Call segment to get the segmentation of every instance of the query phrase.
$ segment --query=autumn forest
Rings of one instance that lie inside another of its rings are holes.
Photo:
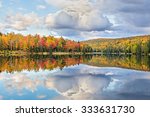
[[[30,71],[39,71],[40,69],[45,70],[53,70],[57,68],[61,69],[62,70],[63,68],[81,64],[84,64],[92,66],[101,67],[117,67],[131,69],[139,70],[144,71],[150,71],[150,57],[145,56],[141,57],[133,56],[111,56],[93,55],[54,55],[50,57],[47,55],[32,55],[30,56],[22,56],[24,57],[18,56],[11,56],[7,57],[3,56],[0,58],[0,72],[7,71],[5,72],[11,73],[17,71],[27,70]]]
[[[147,35],[143,36],[137,36],[124,38],[110,39],[105,39],[107,38],[101,39],[103,38],[99,39],[96,39],[92,40],[84,41],[84,44],[87,44],[92,47],[93,51],[96,52],[100,52],[104,54],[120,54],[118,55],[122,54],[139,55],[146,55],[150,54],[150,35]]]
[[[83,52],[83,53],[87,52],[91,52],[92,50],[92,48],[86,44],[69,40],[65,40],[65,39],[61,37],[62,38],[56,38],[53,36],[45,36],[41,37],[40,35],[31,35],[23,36],[22,34],[18,34],[12,33],[4,34],[0,33],[0,53],[2,54],[6,54],[6,55],[11,52],[11,53],[14,52],[26,53],[30,53],[49,52],[47,53],[52,54],[52,52]]]
[[[24,36],[21,34],[10,33],[4,34],[0,33],[0,57],[1,55],[0,63],[0,67],[1,65],[0,71],[5,71],[9,72],[16,71],[20,71],[24,69],[32,70],[47,69],[52,70],[57,67],[61,69],[68,66],[79,64],[85,64],[95,66],[110,66],[123,67],[131,69],[136,69],[140,70],[149,71],[150,69],[150,60],[148,55],[150,54],[150,35],[144,36],[138,36],[126,38],[114,39],[96,39],[79,42],[66,39],[62,38],[64,37],[57,38],[53,36],[49,36],[31,35]],[[60,53],[61,51],[61,55],[57,54],[52,55],[55,53]],[[70,54],[64,54],[68,52]]]
[[[65,39],[63,37],[57,38],[53,36],[49,36],[31,35],[24,36],[21,34],[10,33],[4,34],[0,33],[0,55],[12,55],[12,53],[16,53],[23,54],[21,53],[28,54],[34,54],[39,53],[43,54],[45,52],[49,54],[51,54],[54,52],[60,52],[64,53],[65,52],[69,53],[74,54],[78,53],[83,54],[89,53],[96,52],[100,54],[115,54],[119,55],[123,54],[138,55],[148,55],[150,52],[150,37],[149,35],[143,36],[138,36],[125,38],[113,39],[95,39],[79,42],[71,40]]]

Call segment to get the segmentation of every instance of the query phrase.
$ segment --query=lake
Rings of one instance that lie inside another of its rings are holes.
[[[106,99],[113,100],[123,99],[125,100],[132,99],[144,99],[142,100],[150,99],[150,57],[146,56],[113,56],[91,55],[83,55],[85,56],[77,55],[51,56],[44,56],[36,55],[38,56],[33,56],[11,57],[13,56],[5,57],[0,56],[0,99],[3,100],[108,100]]]

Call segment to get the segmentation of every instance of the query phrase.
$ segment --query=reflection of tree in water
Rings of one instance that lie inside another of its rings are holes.
[[[86,61],[85,64],[101,67],[120,67],[124,68],[133,69],[145,71],[150,71],[150,56],[140,56],[142,55],[138,56],[125,55],[121,55],[115,56],[117,55],[106,56],[98,55],[94,55],[91,60],[90,59],[87,63]]]
[[[10,72],[26,70],[30,71],[32,70],[39,71],[41,69],[45,69],[52,70],[56,68],[60,68],[61,70],[65,67],[66,67],[78,64],[83,63],[83,61],[87,61],[91,59],[90,55],[83,56],[79,55],[65,55],[55,56],[39,55],[33,56],[25,56],[21,57],[17,56],[1,57],[0,60],[0,69],[1,73],[3,71]]]
[[[32,71],[30,70],[38,71],[41,69],[45,69],[52,70],[56,68],[58,68],[62,70],[65,67],[74,66],[72,65],[86,64],[101,67],[121,67],[125,68],[141,70],[146,71],[150,71],[150,56],[135,56],[127,55],[129,56],[121,55],[116,56],[112,55],[111,56],[93,55],[57,55],[53,56],[43,55],[34,55],[30,56],[25,56],[21,57],[17,56],[1,57],[0,58],[0,72],[4,71],[9,72],[20,71],[25,70]]]
[[[141,65],[142,63],[141,64],[142,60],[142,56],[141,55],[137,55],[136,58],[136,60],[137,64]]]
[[[150,69],[150,57],[149,55],[147,62],[148,60],[147,64],[148,62],[148,66]]]

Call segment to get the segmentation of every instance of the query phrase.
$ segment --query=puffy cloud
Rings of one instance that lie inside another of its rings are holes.
[[[94,69],[93,70],[89,72],[89,69],[84,69],[82,70],[80,69],[76,71],[68,70],[70,71],[69,73],[66,69],[64,72],[59,71],[59,72],[44,71],[40,72],[34,72],[29,74],[29,72],[16,72],[13,74],[9,74],[5,72],[0,73],[0,78],[3,82],[6,89],[3,89],[10,93],[14,91],[14,90],[18,92],[23,94],[25,89],[32,92],[33,93],[38,90],[38,87],[43,87],[50,90],[50,91],[49,91],[45,93],[39,92],[34,94],[36,94],[38,99],[48,98],[49,93],[51,93],[51,89],[52,90],[66,99],[93,99],[97,96],[100,98],[104,88],[106,88],[109,84],[111,80],[110,77],[110,76],[104,74],[106,73],[101,73],[92,67]],[[74,77],[73,73],[77,73],[76,74]],[[42,80],[41,78],[42,76]]]
[[[91,37],[97,37],[97,35],[93,36],[94,32],[99,33],[98,36],[105,36],[109,37],[126,36],[140,34],[144,34],[149,33],[150,21],[149,23],[150,16],[149,12],[150,10],[150,6],[149,8],[150,2],[147,0],[131,0],[133,1],[127,0],[128,1],[120,0],[89,0],[61,0],[54,2],[54,0],[45,0],[46,2],[60,10],[55,13],[50,13],[46,18],[45,22],[46,26],[52,29],[52,30],[56,30],[57,28],[57,32],[61,32],[61,34],[63,34],[67,35],[66,31],[67,32],[70,33],[69,30],[75,32],[74,34],[80,35],[81,37],[85,34],[89,33],[88,35]],[[107,32],[112,32],[110,33]]]
[[[125,0],[127,1],[121,0],[113,0],[115,1],[110,1],[109,4],[107,2],[106,6],[107,4],[111,9],[113,6],[114,10],[112,13],[110,10],[110,8],[107,12],[109,12],[113,15],[119,19],[119,21],[123,21],[119,23],[123,23],[132,25],[136,27],[150,27],[150,23],[149,20],[150,16],[149,11],[150,13],[150,6],[149,8],[150,2],[149,0]],[[127,28],[130,29],[130,27]]]
[[[37,8],[38,10],[45,9],[46,9],[46,6],[42,5],[38,5]]]
[[[10,91],[15,89],[16,90],[20,91],[24,89],[30,90],[30,91],[34,92],[36,89],[38,85],[42,84],[40,80],[39,79],[35,79],[33,80],[29,78],[26,74],[21,74],[18,73],[14,74],[9,74],[11,75],[6,74],[8,75],[7,78],[4,74],[4,77],[6,77],[6,79],[9,77],[13,78],[11,80],[7,80],[7,81],[5,85],[6,85],[7,89],[10,90]]]
[[[1,101],[4,97],[0,95],[0,99]]]
[[[38,99],[42,99],[46,98],[46,95],[38,95],[37,97]]]
[[[7,15],[9,16],[8,18],[13,21],[5,21],[5,27],[3,24],[3,27],[15,30],[25,30],[29,27],[36,23],[38,19],[39,20],[44,23],[46,24],[41,26],[44,27],[46,31],[47,29],[53,31],[57,33],[61,36],[66,36],[70,37],[71,36],[77,38],[83,38],[87,35],[84,35],[88,33],[89,37],[93,38],[98,36],[101,37],[113,37],[128,36],[140,34],[148,34],[150,29],[150,21],[149,23],[150,16],[149,11],[150,13],[150,1],[148,0],[44,0],[45,2],[39,0],[35,6],[37,8],[36,12],[40,11],[41,9],[45,9],[45,5],[49,5],[43,15],[42,12],[39,12],[40,17],[42,15],[43,19],[39,19],[38,16],[33,13],[23,14],[29,10],[30,10],[31,13],[33,9],[23,7],[23,8],[28,10],[19,10],[21,14],[11,15]],[[16,9],[10,7],[14,13],[15,10]],[[32,19],[28,18],[32,16]],[[5,7],[5,4],[2,5]],[[18,4],[21,3],[20,1]]]
[[[47,16],[45,20],[45,24],[50,28],[55,29],[72,29],[80,31],[102,31],[110,28],[111,24],[106,16],[105,16],[98,10],[94,8],[94,4],[88,0],[82,1],[84,0],[69,0],[66,2],[65,0],[61,0],[56,2],[53,1],[55,0],[46,0],[48,3],[61,9],[55,13],[51,13]]]
[[[5,28],[5,24],[1,23],[0,24],[0,31],[3,31]]]
[[[150,24],[149,20],[150,18],[150,13],[149,15],[150,9],[148,6],[150,5],[150,1],[148,0],[117,0],[109,1],[111,0],[106,0],[103,2],[103,6],[105,7],[101,7],[101,11],[107,16],[109,20],[113,25],[109,31],[113,31],[113,33],[107,35],[118,37],[127,36],[128,36],[140,34],[149,34]],[[97,0],[97,5],[99,5],[102,3],[101,1]]]
[[[0,9],[2,6],[2,4],[0,0]]]
[[[113,68],[100,68],[91,66],[83,65],[85,66],[76,67],[72,67],[63,69],[63,71],[57,70],[50,71],[48,70],[44,70],[36,72],[34,71],[27,71],[15,72],[11,74],[10,73],[2,72],[0,74],[0,80],[2,83],[4,87],[2,88],[3,92],[7,92],[8,94],[4,93],[0,94],[4,99],[13,96],[13,99],[15,94],[17,95],[16,97],[23,95],[25,96],[24,99],[27,99],[27,95],[30,95],[29,98],[33,98],[34,97],[30,97],[32,92],[32,96],[34,95],[36,99],[71,99],[149,99],[150,97],[150,90],[145,90],[150,88],[150,78],[149,80],[150,73],[148,72],[142,72],[125,69]],[[56,93],[51,98],[50,94],[51,95],[51,91]],[[39,89],[42,88],[43,90]],[[24,91],[27,90],[28,92]],[[9,95],[12,94],[14,95]]]
[[[108,17],[104,17],[102,14],[101,15],[99,11],[94,11],[94,10],[89,13],[82,16],[81,15],[81,19],[79,16],[80,21],[79,19],[79,29],[83,30],[84,31],[105,31],[105,30],[110,28],[111,24],[107,18]]]
[[[11,14],[7,15],[5,22],[6,24],[6,28],[14,29],[17,30],[22,31],[20,30],[25,30],[29,27],[31,26],[39,23],[39,19],[37,15],[35,13],[23,14],[17,13],[16,15],[12,14],[14,15]]]
[[[58,93],[67,99],[91,99],[98,94],[100,95],[103,91],[104,88],[107,87],[110,81],[109,77],[108,79],[107,79],[103,77],[95,78],[92,76],[89,77],[87,76],[80,78],[71,78],[71,77],[68,79],[64,79],[54,78],[49,79],[44,83],[46,83],[46,87],[52,89],[56,90]]]
[[[60,27],[60,29],[63,28],[73,28],[76,24],[76,18],[72,16],[66,12],[64,11],[59,11],[61,12],[57,12],[56,14],[50,14],[46,17],[46,21],[45,22],[48,27],[53,28],[59,29]]]
[[[64,9],[70,11],[79,11],[83,13],[86,13],[87,11],[91,11],[92,9],[91,10],[92,4],[93,3],[88,1],[90,0],[83,0],[85,1],[81,0],[58,0],[60,1],[52,0],[44,0],[51,5],[61,9]]]

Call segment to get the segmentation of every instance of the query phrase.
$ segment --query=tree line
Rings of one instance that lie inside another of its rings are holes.
[[[124,54],[141,55],[146,55],[150,54],[150,35],[147,35],[143,36],[138,36],[125,38],[113,39],[98,39],[86,41],[83,43],[87,44],[92,47],[93,51],[96,52],[100,52],[104,54]]]
[[[51,52],[49,53],[56,52],[83,52],[83,53],[87,52],[91,52],[92,50],[92,48],[86,44],[85,44],[78,42],[66,39],[62,38],[64,37],[57,38],[53,36],[41,36],[37,34],[35,35],[30,35],[24,36],[21,34],[10,33],[4,34],[0,33],[0,51],[16,51],[33,52]]]

